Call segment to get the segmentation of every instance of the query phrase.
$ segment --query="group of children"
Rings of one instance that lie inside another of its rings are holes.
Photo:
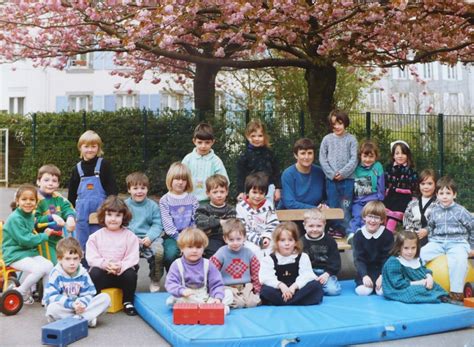
[[[350,120],[345,112],[335,111],[328,117],[332,132],[323,139],[320,150],[320,161],[326,180],[324,188],[328,207],[344,209],[344,220],[326,224],[324,212],[318,207],[305,212],[302,232],[294,222],[279,223],[274,206],[286,192],[281,190],[280,172],[261,121],[250,121],[245,134],[249,144],[237,163],[238,202],[235,209],[227,203],[229,180],[223,163],[213,152],[214,137],[212,127],[203,123],[196,127],[193,138],[195,149],[180,162],[171,164],[166,177],[167,192],[158,203],[147,197],[150,182],[145,174],[136,172],[125,178],[130,197],[124,201],[116,196],[118,192],[110,164],[102,158],[102,140],[94,131],[86,131],[77,142],[81,160],[73,169],[69,186],[69,201],[57,192],[61,172],[53,164],[40,167],[37,179],[38,191],[33,185],[22,185],[16,192],[16,208],[4,226],[3,253],[5,263],[25,273],[22,284],[17,288],[28,303],[32,303],[31,289],[43,278],[44,293],[43,302],[48,320],[56,320],[72,314],[87,319],[91,327],[96,325],[98,316],[107,310],[110,300],[99,292],[108,287],[122,288],[124,309],[127,315],[136,315],[133,299],[136,288],[139,257],[147,258],[150,270],[150,292],[160,291],[160,280],[166,270],[165,288],[171,295],[167,302],[221,302],[226,308],[251,307],[261,304],[280,305],[311,305],[320,303],[324,295],[339,295],[342,289],[336,278],[342,264],[334,237],[346,236],[353,245],[357,295],[384,294],[387,298],[407,302],[445,302],[449,295],[434,282],[424,263],[441,254],[447,254],[451,285],[451,300],[460,300],[469,255],[473,256],[474,226],[472,215],[454,201],[456,188],[452,180],[443,178],[437,182],[433,170],[424,170],[419,177],[414,170],[409,146],[404,140],[391,143],[392,161],[385,170],[378,161],[379,153],[376,144],[366,140],[358,147],[355,137],[345,132]],[[408,231],[395,232],[396,222],[402,222]],[[75,237],[63,238],[62,231],[75,232]],[[37,246],[48,254],[49,260],[39,255]],[[98,225],[90,217],[97,211]],[[414,199],[419,187],[421,197]]]

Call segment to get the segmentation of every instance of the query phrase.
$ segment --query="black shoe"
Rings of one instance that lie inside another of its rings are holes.
[[[124,303],[124,311],[127,315],[132,316],[136,316],[137,314],[137,312],[133,304],[129,302],[125,302],[127,303]]]

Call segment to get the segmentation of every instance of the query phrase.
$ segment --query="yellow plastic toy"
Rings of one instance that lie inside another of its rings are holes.
[[[117,288],[107,288],[100,291],[103,293],[107,293],[109,296],[111,300],[111,304],[107,312],[110,313],[115,313],[122,310],[123,308],[123,293],[121,289]]]
[[[433,273],[433,278],[435,282],[436,282],[444,289],[448,292],[450,292],[450,284],[448,267],[446,255],[442,255],[432,260],[426,264],[426,268],[430,269]],[[464,282],[474,282],[474,270],[469,260],[468,262],[468,270],[467,275]]]

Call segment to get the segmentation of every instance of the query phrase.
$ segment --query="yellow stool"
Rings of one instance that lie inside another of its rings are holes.
[[[441,255],[426,264],[426,268],[430,269],[433,273],[433,277],[434,281],[438,283],[442,288],[449,292],[450,290],[450,286],[448,266],[447,259],[446,255]],[[474,282],[474,269],[469,260],[468,262],[468,269],[466,277],[464,282]]]
[[[108,294],[111,300],[111,304],[107,312],[110,313],[115,313],[122,310],[123,308],[123,293],[121,289],[117,288],[107,288],[102,290],[102,293],[104,293]]]

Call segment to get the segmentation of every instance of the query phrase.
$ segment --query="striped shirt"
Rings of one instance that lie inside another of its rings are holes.
[[[267,200],[265,202],[262,206],[256,209],[252,208],[244,199],[237,204],[236,209],[237,218],[244,223],[248,240],[256,245],[261,246],[262,239],[265,237],[271,239],[273,231],[279,223],[275,210],[271,202]]]
[[[176,239],[181,231],[186,228],[195,225],[194,217],[199,204],[197,199],[194,195],[186,193],[179,195],[168,193],[166,193],[160,200],[159,204],[160,208],[163,227],[164,230],[167,235]]]

